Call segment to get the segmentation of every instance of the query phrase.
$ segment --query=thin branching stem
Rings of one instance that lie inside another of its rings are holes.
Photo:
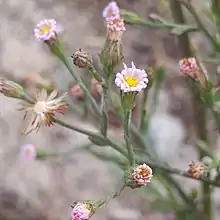
[[[180,1],[181,4],[185,6],[185,7],[191,14],[194,18],[199,28],[204,34],[213,46],[214,50],[218,50],[218,51],[220,50],[219,46],[216,41],[215,39],[209,32],[205,26],[202,22],[198,14],[190,2],[186,1],[178,0],[175,1]]]

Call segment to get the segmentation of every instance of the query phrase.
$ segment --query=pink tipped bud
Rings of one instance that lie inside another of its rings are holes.
[[[77,83],[76,85],[74,85],[70,88],[70,92],[73,97],[77,98],[81,99],[79,98],[83,98],[83,92],[81,88]]]
[[[194,78],[196,77],[196,73],[199,69],[199,67],[195,58],[193,57],[189,57],[191,58],[186,58],[182,59],[179,61],[180,71],[185,74],[190,76],[190,77]]]

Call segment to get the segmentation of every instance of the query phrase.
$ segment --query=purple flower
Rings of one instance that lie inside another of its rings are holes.
[[[53,19],[45,19],[39,22],[34,30],[34,34],[36,39],[40,41],[47,41],[51,39],[52,38],[56,37],[57,33],[61,31],[61,29],[57,28],[57,24],[55,20]]]
[[[119,19],[120,17],[120,11],[118,6],[116,2],[114,1],[110,2],[103,10],[103,14],[102,12],[104,18],[105,18],[106,21],[110,21],[115,19]]]
[[[29,161],[35,160],[37,154],[36,149],[33,145],[29,144],[25,144],[27,145],[24,145],[21,147],[20,156],[22,160]]]

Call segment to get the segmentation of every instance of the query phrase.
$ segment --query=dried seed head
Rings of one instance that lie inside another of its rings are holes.
[[[88,53],[84,51],[81,49],[80,49],[74,53],[71,57],[73,60],[73,62],[77,67],[82,68],[87,68],[92,64],[92,60],[91,57],[89,57]]]
[[[194,178],[198,179],[202,177],[203,176],[205,171],[204,166],[201,162],[191,162],[193,163],[189,164],[188,174]]]

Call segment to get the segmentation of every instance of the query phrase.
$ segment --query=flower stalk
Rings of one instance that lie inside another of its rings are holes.
[[[107,85],[103,84],[102,86],[102,90],[101,107],[102,114],[101,121],[101,134],[106,137],[107,136],[108,124],[108,90]]]
[[[61,49],[60,45],[59,47],[53,48],[53,52],[57,55],[66,67],[72,76],[76,81],[78,84],[82,89],[85,94],[90,102],[91,102],[92,106],[96,113],[101,114],[100,110],[95,100],[92,96],[91,94],[85,85],[80,77],[81,76],[78,76],[73,67],[70,63],[69,61],[62,50]]]
[[[134,164],[134,154],[133,149],[130,138],[130,129],[131,119],[132,111],[130,110],[124,109],[124,137],[127,150],[128,154],[128,159],[131,166]]]

